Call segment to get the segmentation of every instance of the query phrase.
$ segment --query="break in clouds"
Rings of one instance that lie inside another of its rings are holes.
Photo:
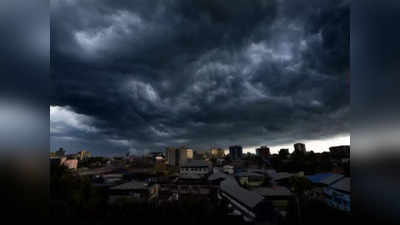
[[[230,145],[239,144],[248,147],[263,145],[282,145],[300,140],[327,139],[349,133],[350,100],[349,71],[349,27],[350,7],[348,1],[241,0],[233,1],[211,0],[175,0],[133,1],[111,0],[52,0],[51,5],[51,60],[52,98],[50,110],[51,120],[51,149],[62,147],[70,151],[86,149],[96,154],[119,154],[129,152],[136,154],[163,150],[167,146],[188,145],[197,149],[205,149],[215,145],[226,148]]]

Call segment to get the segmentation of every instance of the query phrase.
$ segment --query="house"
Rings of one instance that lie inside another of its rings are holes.
[[[141,202],[142,201],[148,201],[154,199],[158,194],[158,189],[159,189],[157,184],[151,184],[144,182],[133,180],[132,181],[119,185],[109,188],[109,200],[112,204],[113,203],[119,200],[137,201]]]
[[[209,161],[201,160],[189,160],[183,164],[180,168],[180,177],[183,178],[199,179],[211,173],[212,172],[211,167],[211,165]]]
[[[312,182],[314,186],[312,190],[307,194],[309,198],[314,198],[326,202],[330,206],[334,208],[348,212],[350,212],[351,206],[350,208],[351,203],[350,192],[351,188],[350,184],[351,178],[345,177],[341,174],[329,173],[321,173],[313,175],[306,177]]]
[[[228,207],[230,207],[235,215],[241,216],[244,220],[249,222],[256,221],[267,221],[273,224],[277,224],[280,217],[277,211],[273,207],[270,201],[266,201],[263,196],[255,192],[246,189],[240,186],[237,182],[234,177],[228,175],[220,184],[220,186],[218,194],[218,198],[227,202],[228,202]]]
[[[222,172],[219,168],[214,168],[214,172],[208,177],[208,182],[211,184],[219,185],[222,181],[226,179],[229,175],[226,175],[228,174]]]
[[[279,210],[279,211],[282,216],[286,216],[288,211],[290,210],[289,208],[291,204],[291,203],[295,202],[295,195],[289,191],[289,189],[285,187],[281,186],[274,186],[276,185],[269,187],[259,187],[252,189],[252,191],[262,196],[267,200],[271,202],[273,207]]]
[[[274,170],[267,170],[267,173],[270,178],[271,176],[271,183],[273,183],[282,186],[289,187],[289,180],[291,177],[302,176],[303,176],[302,172],[296,173],[281,172],[277,172]]]
[[[324,187],[326,187],[344,177],[342,174],[330,173],[319,173],[314,175],[306,176],[313,184],[313,187],[311,191],[307,194],[309,198],[311,198],[319,200],[325,200]]]
[[[351,190],[351,178],[347,177],[346,177],[339,180],[324,188],[325,199],[329,206],[336,208],[343,211],[350,212],[351,208],[351,196],[350,198]]]
[[[251,187],[261,186],[264,183],[265,177],[264,175],[259,173],[253,172],[239,172],[241,173],[237,173],[236,176],[238,179],[240,184],[243,185]]]

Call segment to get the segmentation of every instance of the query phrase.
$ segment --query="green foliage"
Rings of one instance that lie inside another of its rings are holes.
[[[279,154],[279,159],[282,160],[287,159],[289,155],[289,152],[283,149],[280,150],[278,156]]]
[[[51,214],[54,215],[77,215],[76,216],[84,214],[88,215],[98,206],[105,202],[105,198],[101,193],[91,186],[89,178],[79,176],[65,167],[53,165],[50,169],[50,190]]]

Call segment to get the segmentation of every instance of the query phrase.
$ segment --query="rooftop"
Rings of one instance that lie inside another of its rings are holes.
[[[225,180],[221,182],[220,186],[221,190],[237,200],[248,207],[252,208],[256,206],[258,204],[263,201],[263,196],[255,192],[250,191],[241,187],[232,176],[228,176]]]
[[[236,174],[238,175],[236,176],[243,177],[264,177],[264,175],[259,173],[251,172],[241,172]]]
[[[296,173],[280,172],[279,173],[271,174],[269,175],[273,175],[271,177],[275,180],[277,180],[289,178],[297,175]]]
[[[184,163],[181,167],[207,167],[211,166],[210,162],[209,161],[201,160],[188,160],[188,161]]]
[[[216,171],[208,177],[208,179],[209,181],[221,179],[225,179],[229,176],[228,175],[224,173],[219,171]]]
[[[275,186],[271,187],[262,187],[256,188],[251,191],[253,191],[261,195],[266,197],[273,196],[290,196],[294,195],[285,187],[281,186]]]
[[[146,189],[148,188],[148,184],[144,182],[136,181],[130,181],[130,182],[115,186],[109,189],[114,190],[137,190]]]
[[[342,174],[330,173],[319,173],[317,174],[316,174],[308,176],[307,177],[310,181],[314,183],[318,183],[322,184],[329,185],[340,179],[344,177]]]
[[[337,190],[341,191],[348,192],[350,193],[351,189],[351,178],[347,177],[346,177],[342,179],[341,179],[335,183],[331,185],[331,187]]]

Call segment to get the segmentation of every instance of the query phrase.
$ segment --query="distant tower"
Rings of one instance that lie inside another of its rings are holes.
[[[187,161],[188,157],[188,156],[192,158],[193,158],[193,150],[185,148],[184,147],[180,148],[168,147],[166,151],[167,158],[168,162],[168,165],[173,166],[179,166],[183,164]]]
[[[193,149],[186,149],[186,158],[189,159],[193,159],[194,155]]]
[[[229,149],[229,153],[232,160],[240,160],[242,157],[243,151],[242,146],[236,145],[234,146],[230,146]]]

